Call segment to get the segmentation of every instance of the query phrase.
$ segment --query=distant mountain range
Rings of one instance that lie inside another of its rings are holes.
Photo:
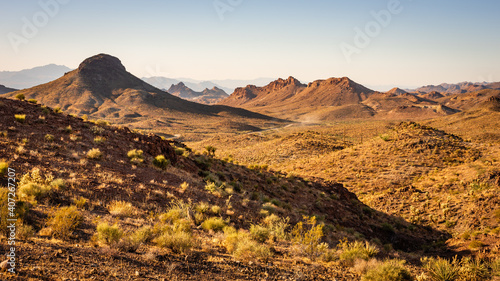
[[[47,65],[19,71],[0,71],[0,84],[6,85],[8,87],[19,89],[23,89],[32,87],[49,82],[58,78],[62,76],[67,72],[71,70],[70,68],[60,65],[51,64]]]
[[[117,124],[124,124],[135,128],[165,130],[171,130],[171,126],[190,120],[195,120],[205,124],[210,124],[219,130],[222,125],[246,127],[246,121],[252,124],[270,120],[279,121],[278,119],[241,109],[220,105],[210,106],[188,101],[174,96],[149,84],[126,71],[118,58],[104,54],[99,54],[83,61],[78,68],[51,82],[31,88],[5,94],[2,96],[13,97],[21,92],[28,99],[35,99],[42,104],[52,107],[60,107],[64,112],[79,115],[87,114],[91,118],[107,120]],[[243,123],[234,124],[235,120],[239,120]]]
[[[475,108],[481,104],[491,104],[485,107],[492,108],[490,98],[494,103],[500,95],[500,83],[469,83],[431,85],[412,90],[405,90],[396,88],[384,93],[374,91],[345,77],[320,80],[305,84],[294,78],[278,79],[262,86],[249,84],[244,87],[237,87],[230,96],[214,82],[198,82],[187,78],[190,82],[179,82],[170,84],[167,92],[146,82],[156,78],[140,79],[126,71],[119,59],[105,54],[101,54],[84,60],[77,69],[63,74],[60,78],[48,83],[19,91],[0,85],[0,95],[7,97],[13,97],[19,93],[52,107],[59,107],[65,112],[80,115],[86,114],[93,118],[106,119],[118,124],[126,124],[136,128],[170,129],[176,124],[183,124],[190,127],[193,122],[211,123],[213,128],[224,127],[247,131],[259,130],[257,123],[261,124],[270,120],[281,123],[283,119],[304,122],[331,121],[341,119],[364,118],[395,119],[417,119],[437,117]],[[9,73],[12,82],[24,76],[27,80],[34,79],[45,79],[69,68],[53,65],[17,72],[1,72],[5,75]],[[251,82],[242,80],[220,80],[228,85]],[[177,80],[163,77],[156,82],[171,83]],[[261,83],[268,78],[254,80]],[[196,90],[189,86],[196,84]]]
[[[189,78],[178,78],[156,77],[144,77],[141,79],[158,88],[168,90],[172,85],[176,85],[181,82],[191,89],[195,91],[200,92],[206,89],[211,89],[215,87],[223,90],[227,93],[231,93],[238,87],[249,85],[255,85],[262,86],[274,80],[273,78],[260,78],[249,80],[238,80],[232,79],[220,80],[202,81]]]
[[[486,89],[500,89],[500,82],[491,83],[485,82],[478,83],[466,82],[451,84],[445,83],[438,85],[431,85],[425,86],[412,90],[408,90],[408,92],[425,93],[437,92],[444,95],[465,93],[483,90]]]
[[[179,82],[177,85],[173,85],[169,88],[167,92],[175,96],[188,100],[200,103],[207,104],[215,104],[221,101],[229,96],[225,91],[217,87],[213,87],[212,89],[205,88],[202,92],[197,92],[193,90],[186,86],[183,82]]]

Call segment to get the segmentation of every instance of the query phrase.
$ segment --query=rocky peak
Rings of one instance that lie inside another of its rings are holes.
[[[124,67],[119,59],[115,57],[105,54],[100,54],[95,56],[88,58],[81,63],[78,68],[78,72],[83,73],[90,73],[94,72],[101,73],[107,73],[111,72],[112,73],[118,71],[126,71],[125,67]]]

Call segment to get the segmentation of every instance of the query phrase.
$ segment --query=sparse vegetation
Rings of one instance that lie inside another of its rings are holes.
[[[134,208],[130,202],[120,201],[112,201],[108,206],[108,211],[113,215],[119,217],[130,217],[136,214],[137,212],[136,208]]]
[[[201,225],[203,229],[208,230],[218,231],[222,231],[223,229],[226,225],[226,223],[222,218],[218,217],[213,217],[206,219]]]
[[[37,100],[35,99],[28,99],[28,102],[33,104],[37,104]]]
[[[159,155],[154,158],[153,163],[154,166],[160,169],[165,169],[170,165],[170,161],[167,159],[163,155]]]
[[[16,114],[15,116],[15,120],[20,123],[24,123],[26,118],[26,114]]]
[[[366,241],[364,242],[359,241],[349,242],[346,240],[342,240],[337,246],[341,251],[339,258],[348,265],[352,266],[357,259],[367,260],[377,255],[379,251],[376,246],[373,245]]]
[[[103,155],[99,148],[91,148],[87,153],[87,158],[91,159],[95,159],[97,160],[101,159],[102,155]]]
[[[8,162],[4,160],[0,160],[0,176],[4,176],[7,172],[9,167],[9,162]]]
[[[53,142],[55,139],[55,137],[54,136],[50,134],[46,134],[44,137],[45,141],[49,142]]]
[[[18,94],[14,97],[19,100],[25,100],[25,95],[21,93]]]
[[[127,156],[130,160],[131,162],[135,164],[139,164],[143,162],[144,160],[143,152],[142,150],[134,149],[129,151],[128,150]]]
[[[83,217],[76,207],[77,206],[67,206],[65,207],[61,207],[53,212],[48,220],[47,224],[51,231],[52,236],[64,239],[70,239],[73,233],[81,223],[83,221]]]
[[[96,136],[94,139],[94,143],[99,144],[101,144],[105,142],[106,140],[106,138],[102,136]]]
[[[97,240],[102,243],[108,245],[112,245],[118,242],[122,236],[123,232],[120,227],[116,224],[111,226],[107,223],[103,222],[98,224],[96,229],[97,231]]]
[[[368,269],[366,273],[362,275],[361,281],[365,281],[412,281],[413,279],[409,271],[404,266],[405,262],[401,260],[388,260],[378,264],[373,267]]]

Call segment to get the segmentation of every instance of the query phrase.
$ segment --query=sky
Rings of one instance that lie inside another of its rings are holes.
[[[304,83],[331,77],[346,77],[377,90],[387,90],[393,87],[408,88],[441,83],[500,81],[500,1],[496,0],[351,0],[142,0],[56,0],[22,1],[0,0],[0,71],[15,71],[53,63],[75,68],[86,58],[103,52],[118,57],[130,72],[140,77],[163,76],[172,78],[185,77],[199,80],[273,78],[293,76]]]

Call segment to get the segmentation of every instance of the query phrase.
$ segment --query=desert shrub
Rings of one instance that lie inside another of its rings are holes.
[[[263,225],[267,227],[269,229],[271,237],[275,239],[286,240],[287,238],[287,234],[286,230],[289,226],[289,220],[291,220],[287,217],[285,218],[281,218],[274,214],[271,214],[263,219]]]
[[[337,246],[341,251],[339,258],[348,265],[352,266],[357,259],[367,260],[376,255],[379,251],[376,246],[373,245],[366,241],[364,242],[359,241],[349,242],[346,240],[342,240]]]
[[[218,197],[223,197],[228,196],[234,193],[234,189],[232,187],[228,187],[226,183],[226,182],[219,183],[221,182],[216,183],[215,181],[209,180],[206,184],[204,189],[208,191],[212,194]]]
[[[411,275],[404,265],[405,261],[399,260],[387,260],[380,264],[368,269],[366,273],[362,276],[361,281],[377,281],[381,280],[388,281],[409,281],[413,280]]]
[[[46,134],[44,137],[45,141],[49,142],[53,142],[55,139],[55,137],[54,136],[50,134]]]
[[[186,151],[184,148],[175,147],[175,151],[176,155],[180,155],[179,156],[183,155]]]
[[[50,112],[51,111],[47,108],[42,106],[43,110],[42,108],[42,112],[44,115],[48,115]]]
[[[194,208],[197,213],[204,214],[210,210],[210,205],[208,203],[204,202],[198,202],[200,203],[196,204]]]
[[[96,229],[97,231],[97,237],[98,241],[107,245],[111,245],[116,243],[119,242],[119,241],[123,234],[123,232],[120,227],[116,224],[115,223],[112,227],[107,223],[103,222],[98,224]]]
[[[102,127],[110,125],[109,124],[109,122],[101,119],[98,120],[93,122],[97,125]]]
[[[0,160],[0,176],[4,176],[7,172],[9,167],[9,162],[3,161],[5,160]]]
[[[272,254],[269,247],[267,245],[261,244],[256,241],[252,239],[249,233],[243,230],[238,231],[232,227],[225,227],[224,230],[225,236],[223,244],[227,251],[234,256],[239,259],[245,260],[266,259],[270,258]]]
[[[222,208],[221,207],[217,205],[212,205],[214,206],[211,206],[210,210],[212,214],[218,215],[222,212]]]
[[[121,201],[112,201],[108,206],[107,208],[110,213],[115,216],[120,217],[130,217],[134,215],[137,211],[135,207],[129,202]]]
[[[184,219],[190,222],[193,220],[193,208],[191,203],[186,203],[179,199],[180,200],[175,200],[171,202],[169,207],[165,213],[164,213],[159,216],[160,221],[164,223],[167,222],[174,223],[178,220],[180,219]]]
[[[35,99],[28,99],[28,102],[33,104],[37,104],[37,100]]]
[[[270,236],[270,230],[267,228],[260,225],[254,225],[252,224],[249,231],[252,238],[253,239],[258,242],[262,243],[268,240]]]
[[[180,185],[180,189],[183,191],[186,191],[189,187],[189,183],[185,182],[184,182]]]
[[[87,158],[91,159],[95,159],[97,160],[101,158],[103,154],[102,153],[98,148],[91,148],[87,153]]]
[[[303,254],[311,258],[315,258],[321,255],[327,248],[327,246],[325,250],[325,245],[320,242],[323,236],[323,224],[317,224],[316,217],[312,216],[313,217],[303,216],[306,225],[302,222],[297,223],[292,230],[292,235],[294,243],[299,246]]]
[[[159,155],[154,158],[153,163],[154,166],[160,169],[166,169],[170,164],[170,160],[166,159],[165,156],[161,155]]]
[[[87,201],[89,201],[85,198],[80,196],[79,198],[75,198],[73,201],[74,205],[78,208],[80,209],[84,209],[87,204]]]
[[[422,262],[428,274],[433,281],[449,281],[458,280],[460,269],[460,265],[455,257],[451,262],[445,259],[439,258],[423,258]]]
[[[245,260],[252,260],[259,259],[266,260],[272,256],[271,250],[268,245],[261,244],[251,239],[243,239],[239,241],[236,249],[232,254],[237,258]]]
[[[105,130],[104,128],[97,126],[92,126],[90,129],[92,133],[98,135],[102,134]]]
[[[14,97],[19,100],[25,100],[25,95],[21,93],[18,94]]]
[[[56,107],[53,109],[54,113],[62,113],[63,112],[60,107]]]
[[[26,118],[26,115],[24,114],[15,114],[15,120],[20,123],[24,123]]]
[[[165,232],[160,236],[155,239],[157,246],[164,248],[168,248],[175,253],[184,253],[188,251],[193,245],[193,238],[190,233],[182,232]]]
[[[69,134],[71,134],[73,131],[72,127],[70,126],[72,125],[68,125],[68,126],[62,129],[63,132]]]
[[[151,240],[153,234],[152,230],[150,226],[147,226],[140,228],[133,232],[122,236],[120,240],[114,246],[119,250],[125,252],[136,252],[139,247],[143,244],[145,244]]]
[[[215,147],[211,146],[206,146],[205,149],[205,153],[210,156],[215,156],[215,153],[217,149]]]
[[[106,140],[106,138],[102,136],[96,136],[93,141],[95,142],[93,143],[99,144],[104,143]]]
[[[22,221],[28,213],[29,209],[29,205],[21,200],[17,200],[15,208],[9,208],[9,204],[8,197],[9,189],[0,187],[0,233],[6,235],[10,231],[7,227],[9,223],[5,218],[17,218]],[[14,217],[10,216],[14,213]]]
[[[51,230],[52,236],[57,237],[64,239],[70,238],[73,233],[77,228],[83,220],[83,217],[76,207],[77,206],[65,206],[60,208],[52,213],[47,223]]]
[[[461,265],[459,273],[461,281],[470,281],[483,280],[487,280],[490,276],[489,270],[487,264],[478,258],[472,259],[474,258],[466,257],[461,260]]]
[[[35,232],[32,226],[22,223],[16,225],[16,238],[18,239],[25,240],[30,238],[33,237],[33,236]]]
[[[50,183],[50,185],[51,187],[56,189],[59,190],[64,190],[66,187],[66,183],[64,179],[59,178],[54,180]]]
[[[39,169],[35,168],[30,172],[27,173],[22,176],[19,182],[17,191],[20,198],[29,202],[34,203],[38,200],[43,198],[49,195],[52,191],[51,182],[52,184],[53,179],[52,175],[48,174],[44,176],[41,175]]]
[[[143,162],[144,160],[143,151],[141,150],[134,149],[129,151],[128,151],[127,155],[131,162],[135,164],[139,164]]]
[[[222,231],[223,229],[226,225],[226,223],[222,218],[218,217],[213,217],[206,219],[201,225],[203,229],[208,230],[218,231]]]

